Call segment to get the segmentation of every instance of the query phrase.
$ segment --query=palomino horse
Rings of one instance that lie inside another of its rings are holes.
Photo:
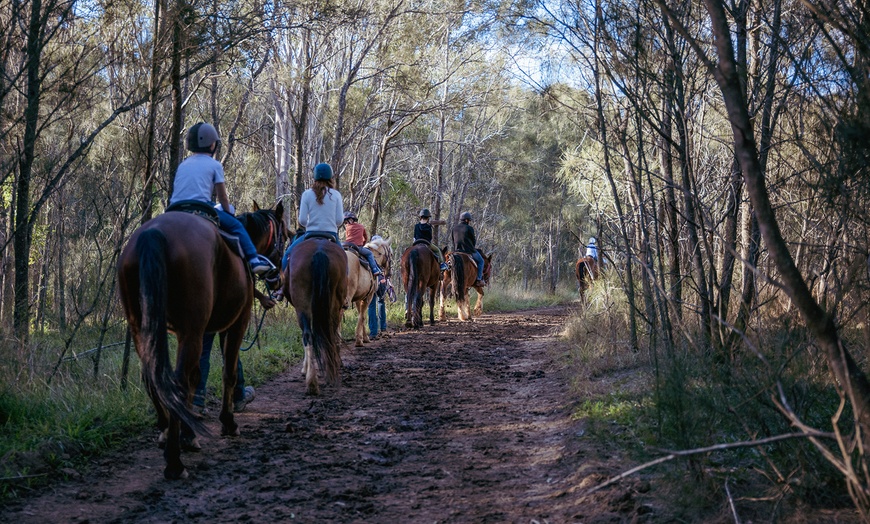
[[[294,246],[288,258],[283,287],[284,295],[296,309],[298,322],[301,330],[304,353],[302,368],[308,395],[319,395],[319,386],[316,365],[323,372],[327,381],[336,384],[340,383],[340,324],[347,291],[348,257],[337,243],[326,238],[310,237]]]
[[[585,293],[589,288],[594,280],[598,278],[599,268],[598,262],[594,257],[586,256],[578,259],[575,265],[575,275],[578,282],[578,289],[581,299],[585,299]]]
[[[441,291],[439,309],[439,318],[444,322],[447,318],[444,300],[447,288],[452,287],[453,295],[457,304],[458,316],[460,320],[470,320],[472,317],[469,307],[468,289],[473,288],[477,291],[478,297],[473,312],[474,316],[482,316],[482,299],[484,295],[483,286],[474,286],[477,275],[477,265],[470,254],[458,252],[450,252],[445,256],[451,269],[444,273]],[[493,253],[486,254],[478,250],[484,261],[483,282],[487,285],[491,276],[492,267],[491,262]]]
[[[362,347],[369,339],[366,328],[366,322],[368,307],[377,290],[377,281],[367,264],[364,266],[359,254],[354,248],[349,247],[344,250],[346,254],[348,267],[346,300],[349,306],[355,306],[358,313],[358,318],[355,330],[355,347]]]
[[[378,265],[384,274],[385,278],[389,279],[391,277],[392,267],[392,251],[389,240],[378,237],[365,244],[365,247],[371,250]]]
[[[165,479],[178,479],[188,476],[179,454],[182,449],[199,449],[194,433],[207,433],[205,426],[193,416],[189,408],[199,376],[199,361],[204,333],[221,332],[225,336],[222,405],[220,416],[223,435],[239,435],[233,415],[232,392],[236,382],[236,372],[239,349],[250,318],[254,287],[246,262],[230,248],[215,225],[206,219],[183,212],[169,211],[147,222],[134,232],[118,260],[118,282],[120,296],[137,352],[142,363],[142,376],[147,391],[156,409],[158,430],[164,443]],[[173,331],[178,341],[175,369],[170,362],[167,329]],[[268,231],[260,231],[258,235],[252,235],[255,246]],[[280,204],[272,214],[280,217],[284,209]]]
[[[406,295],[406,303],[405,326],[418,329],[423,327],[422,313],[424,296],[427,288],[429,292],[430,324],[434,326],[434,307],[435,297],[440,279],[439,263],[426,242],[419,241],[403,252],[401,259],[402,269],[402,280]]]

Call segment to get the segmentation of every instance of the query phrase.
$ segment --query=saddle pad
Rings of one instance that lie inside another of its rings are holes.
[[[165,212],[170,212],[175,211],[184,212],[196,215],[206,219],[213,223],[215,226],[219,226],[219,218],[216,210],[209,203],[193,200],[183,200],[174,203],[167,207]]]
[[[366,257],[365,258],[359,250],[359,247],[354,244],[346,242],[342,242],[342,246],[345,251],[351,251],[356,255],[360,262],[363,268],[371,270],[370,266]]]
[[[226,244],[230,249],[233,253],[237,255],[244,260],[245,258],[244,252],[242,251],[241,244],[238,237],[219,229],[220,235]]]

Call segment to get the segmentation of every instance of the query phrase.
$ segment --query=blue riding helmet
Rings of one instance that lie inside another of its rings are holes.
[[[318,163],[314,168],[314,180],[329,180],[333,178],[333,171],[330,165],[326,163]]]

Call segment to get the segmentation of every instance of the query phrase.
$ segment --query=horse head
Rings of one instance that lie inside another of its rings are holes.
[[[288,233],[284,220],[284,210],[283,203],[279,202],[274,209],[262,209],[254,199],[253,204],[254,211],[240,215],[239,219],[245,227],[258,252],[268,258],[276,267],[280,267],[282,257],[288,237]],[[269,288],[274,289],[280,288],[280,276],[273,282],[269,282]]]
[[[486,254],[480,252],[484,260],[483,280],[488,286],[491,277],[492,271],[492,259],[494,255],[494,252],[490,252]]]

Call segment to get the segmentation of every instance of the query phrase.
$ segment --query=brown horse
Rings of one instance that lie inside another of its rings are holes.
[[[423,307],[423,300],[426,290],[429,290],[430,325],[435,325],[434,312],[434,302],[440,280],[439,263],[426,242],[418,242],[405,250],[401,258],[402,270],[402,280],[406,295],[405,326],[418,329],[423,327],[422,313]]]
[[[254,293],[253,282],[245,261],[230,248],[215,225],[206,219],[183,212],[170,211],[150,220],[134,232],[118,260],[118,282],[120,296],[137,352],[142,363],[142,375],[145,387],[156,409],[166,465],[164,476],[169,480],[188,476],[180,457],[181,449],[199,449],[195,439],[195,433],[207,433],[205,426],[193,416],[189,408],[199,376],[199,361],[204,333],[221,332],[225,338],[222,406],[220,416],[223,435],[239,435],[233,415],[232,391],[235,385],[238,354],[250,316]],[[178,342],[175,369],[170,361],[167,330],[174,332]],[[265,232],[251,238],[257,243]],[[279,203],[277,217],[284,212]]]
[[[444,322],[447,318],[444,300],[448,287],[452,288],[454,298],[457,304],[459,320],[470,320],[472,317],[469,307],[468,289],[473,288],[477,291],[478,297],[473,312],[474,316],[482,316],[482,301],[484,294],[483,286],[474,286],[477,275],[477,264],[470,254],[458,252],[449,252],[445,257],[448,261],[450,269],[444,273],[440,297],[439,318]],[[491,264],[493,253],[485,254],[480,250],[478,250],[484,261],[483,282],[488,285],[491,275],[492,268]]]
[[[368,306],[377,290],[377,282],[368,265],[363,266],[359,254],[353,249],[348,247],[345,251],[347,258],[348,270],[346,299],[349,306],[355,307],[358,313],[358,318],[355,330],[355,347],[363,347],[364,343],[369,341],[366,325]]]
[[[585,257],[579,258],[575,264],[575,275],[578,282],[578,292],[581,298],[585,300],[585,293],[589,288],[594,280],[598,278],[599,270],[599,265],[596,259],[586,255]]]
[[[319,395],[319,386],[316,366],[323,372],[327,381],[336,384],[340,383],[341,360],[340,355],[340,326],[347,290],[348,258],[342,248],[336,243],[326,238],[310,237],[296,244],[290,253],[284,273],[284,294],[296,310],[304,349],[302,372],[305,378],[308,395]]]

